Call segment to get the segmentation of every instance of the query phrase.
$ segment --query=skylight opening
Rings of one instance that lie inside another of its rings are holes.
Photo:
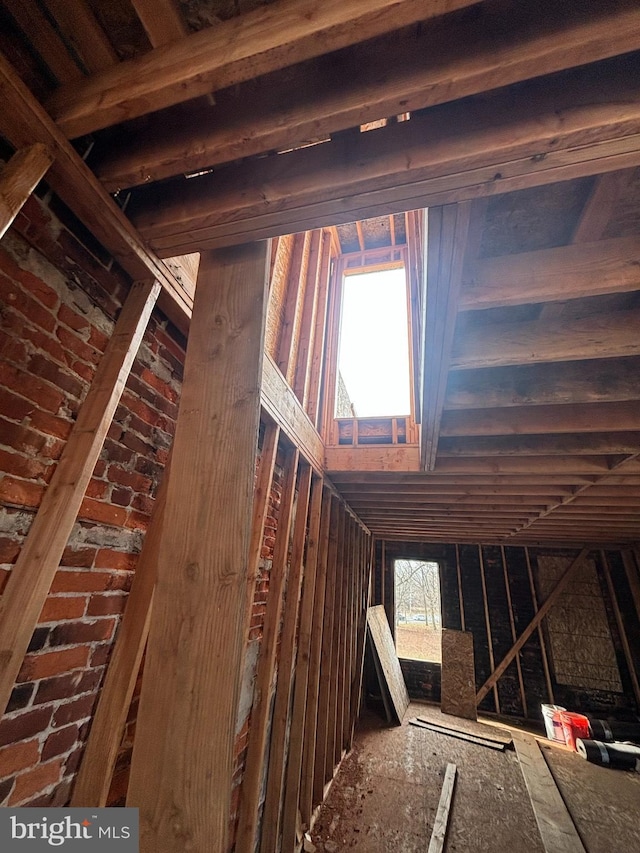
[[[411,414],[409,344],[406,277],[404,266],[396,268],[344,275],[343,279],[336,403],[335,417],[374,417],[407,416]]]

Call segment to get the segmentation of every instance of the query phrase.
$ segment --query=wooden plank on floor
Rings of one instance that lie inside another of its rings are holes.
[[[470,632],[459,631],[450,629],[443,629],[441,637],[442,654],[441,693],[441,709],[443,713],[473,720],[477,719],[476,693],[474,659],[473,636]]]
[[[456,765],[448,762],[442,789],[428,850],[428,853],[441,853],[444,849],[449,822],[449,818],[454,790],[456,777]]]
[[[440,726],[423,718],[419,717],[414,720],[410,720],[411,725],[431,731],[437,734],[443,735],[451,737],[481,746],[500,751],[504,751],[507,745],[506,743],[488,738],[485,738],[468,733]]]
[[[513,740],[544,848],[547,853],[587,853],[564,801],[534,737],[524,733],[513,731]]]
[[[86,489],[99,456],[160,289],[159,284],[148,281],[133,285],[98,367],[95,376],[24,543],[0,600],[0,712],[4,711],[81,505]]]
[[[164,526],[132,763],[127,806],[140,808],[140,853],[173,853],[186,848],[227,850],[235,732],[245,640],[244,618],[260,409],[260,390],[269,245],[252,243],[230,250],[203,253],[199,270],[168,489],[166,513],[172,524]]]
[[[400,725],[409,704],[409,697],[384,608],[382,604],[368,609],[367,622],[375,653],[377,654],[392,701],[395,720]]]

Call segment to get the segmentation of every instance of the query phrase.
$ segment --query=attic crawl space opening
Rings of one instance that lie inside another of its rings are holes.
[[[442,610],[440,584],[440,570],[437,562],[412,559],[400,559],[394,559],[395,627],[396,647],[399,658],[418,660],[441,663]]]

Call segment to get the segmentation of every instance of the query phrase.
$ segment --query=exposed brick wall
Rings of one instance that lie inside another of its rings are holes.
[[[173,435],[184,359],[184,341],[158,312],[151,321],[39,621],[5,715],[0,722],[0,803],[6,805],[64,805],[68,799],[110,652]],[[0,246],[0,589],[4,585],[63,448],[110,335],[127,290],[126,280],[117,267],[110,270],[97,261],[37,199],[32,198]],[[126,761],[135,722],[135,699],[121,757]]]

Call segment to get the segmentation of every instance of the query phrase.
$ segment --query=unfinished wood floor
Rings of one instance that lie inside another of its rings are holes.
[[[446,849],[448,853],[544,853],[518,761],[513,750],[495,751],[408,725],[410,719],[420,715],[439,723],[482,734],[483,725],[444,716],[434,706],[412,702],[401,727],[388,729],[373,713],[365,713],[357,733],[353,751],[345,761],[322,808],[312,834],[318,853],[352,850],[364,853],[423,853],[427,849],[447,762],[456,763],[458,772]],[[543,749],[588,853],[635,853],[640,847],[640,775],[592,766],[570,751],[550,746]],[[507,735],[504,729],[494,728],[491,736]]]

